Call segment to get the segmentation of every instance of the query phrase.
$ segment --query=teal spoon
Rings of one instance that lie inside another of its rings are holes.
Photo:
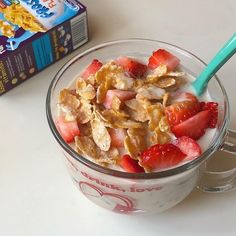
[[[209,81],[220,68],[236,53],[236,33],[233,34],[233,35],[228,41],[220,50],[215,56],[192,84],[194,89],[197,95],[201,95],[204,91]]]

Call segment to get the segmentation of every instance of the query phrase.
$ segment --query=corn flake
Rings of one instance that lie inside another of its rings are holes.
[[[112,99],[112,103],[111,108],[114,110],[119,110],[121,105],[121,103],[120,99],[116,96],[115,95]]]
[[[92,121],[91,119],[92,135],[93,139],[96,144],[100,149],[104,151],[108,151],[110,147],[111,143],[111,138],[106,128],[103,123],[102,123],[97,119],[93,119]]]
[[[162,64],[158,66],[153,72],[153,74],[148,75],[145,81],[147,82],[145,83],[153,83],[157,82],[160,78],[161,77],[167,74],[167,66]]]
[[[162,103],[163,107],[166,107],[168,103],[169,97],[170,96],[169,93],[165,93],[163,97],[163,99]]]
[[[82,99],[79,101],[81,102],[81,106],[79,108],[77,112],[77,119],[80,124],[84,124],[90,121],[92,117],[92,106],[88,100]]]
[[[142,126],[142,124],[129,119],[130,120],[121,119],[116,121],[115,120],[114,126],[117,128],[141,128]]]
[[[161,119],[163,115],[163,109],[162,104],[158,103],[153,105],[152,105],[147,108],[147,111],[149,122],[148,121],[149,128],[152,132],[153,131],[157,128]]]
[[[117,88],[115,89],[127,90],[132,88],[134,83],[134,79],[130,77],[126,77],[123,73],[121,74],[119,74],[113,78],[112,83],[112,87]]]
[[[90,84],[86,84],[85,80],[83,78],[79,78],[78,80],[77,78],[76,85],[76,93],[80,95],[83,98],[87,100],[91,100],[95,97],[96,93],[94,87]]]
[[[173,77],[181,77],[185,75],[185,72],[179,71],[171,71],[165,74],[167,75],[164,76]]]
[[[142,99],[132,99],[125,102],[126,105],[129,109],[129,114],[131,118],[137,121],[144,122],[148,120],[146,108],[147,106],[151,105],[149,101]]]
[[[126,150],[127,150],[131,157],[137,159],[138,154],[146,148],[146,136],[145,138],[146,133],[145,133],[144,129],[139,129],[129,128],[127,131],[127,135],[124,141],[124,145]]]
[[[168,121],[166,116],[162,116],[162,118],[160,120],[159,124],[159,128],[161,132],[169,132],[170,129]]]
[[[76,147],[80,153],[81,153],[88,156],[89,157],[96,159],[99,157],[97,147],[93,140],[90,138],[86,136],[76,136],[75,139],[75,143]]]
[[[148,85],[146,85],[141,88],[137,91],[139,95],[140,96],[144,97],[148,99],[161,99],[163,96],[165,92],[166,91],[154,85],[150,84]]]
[[[167,132],[162,132],[159,127],[158,128],[154,130],[154,136],[153,134],[154,140],[153,139],[154,143],[155,144],[163,144],[167,143],[171,141],[171,137],[169,133]]]
[[[65,119],[68,121],[72,121],[76,119],[77,118],[77,114],[78,108],[81,106],[80,101],[76,96],[72,94],[71,90],[65,89],[64,89],[60,91],[59,100],[59,106],[65,114]]]
[[[116,63],[112,61],[104,65],[97,71],[95,75],[95,79],[96,83],[100,85],[102,83],[105,81],[110,81],[110,84],[113,78],[118,76],[119,74],[123,72],[123,68],[115,64]]]
[[[176,80],[174,78],[168,77],[162,77],[164,78],[160,78],[155,84],[157,87],[162,88],[167,88],[172,86],[176,84]]]
[[[100,154],[100,158],[98,159],[97,160],[98,163],[104,165],[102,166],[106,166],[110,164],[114,165],[118,163],[117,162],[120,157],[120,155],[118,149],[114,147],[111,147],[108,151],[104,152],[106,151],[101,151]]]

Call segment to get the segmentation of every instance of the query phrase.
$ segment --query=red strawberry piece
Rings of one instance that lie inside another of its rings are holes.
[[[117,128],[119,129],[109,129],[109,133],[111,138],[111,145],[114,147],[124,147],[124,140],[126,136],[126,130],[121,128]]]
[[[176,94],[175,94],[172,99],[172,103],[174,103],[186,101],[198,102],[198,100],[196,96],[191,93],[185,92],[181,92]]]
[[[128,57],[123,56],[118,58],[117,57],[116,63],[124,68],[124,70],[128,72],[130,76],[135,78],[138,77],[138,78],[142,77],[146,74],[147,70],[147,66],[133,59]]]
[[[182,161],[186,156],[178,147],[173,144],[169,143],[167,144],[157,144],[152,146],[146,150],[141,153],[141,156],[140,165],[147,168],[151,170],[156,169],[170,168],[171,167],[176,165]]]
[[[87,79],[90,75],[94,75],[102,66],[103,64],[99,61],[96,59],[94,59],[88,67],[82,72],[81,77],[85,79]]]
[[[122,156],[119,162],[120,166],[126,171],[130,173],[143,173],[144,171],[143,167],[142,167],[137,163],[139,162],[133,159],[128,155],[127,154],[123,156]]]
[[[172,131],[175,135],[177,137],[187,136],[195,140],[199,139],[199,138],[205,134],[205,129],[208,128],[208,125],[211,117],[209,109],[205,111],[202,111],[193,116],[181,123],[177,125],[172,128]]]
[[[197,102],[188,101],[184,101],[182,102],[178,102],[166,107],[165,110],[165,114],[167,117],[169,124],[171,127],[177,125],[182,122],[193,116],[199,112],[200,110],[200,104]]]
[[[74,137],[80,135],[80,132],[77,121],[65,121],[64,116],[61,115],[56,122],[56,126],[57,126],[59,132],[64,140],[65,141],[68,143],[74,141]]]
[[[183,136],[173,141],[173,144],[180,148],[181,151],[187,155],[188,156],[184,159],[187,160],[192,160],[201,155],[202,151],[201,152],[201,148],[197,142],[189,137],[185,136]]]
[[[215,128],[217,123],[218,117],[218,103],[214,102],[202,102],[200,103],[201,109],[202,110],[207,110],[211,111],[211,117],[209,122],[209,126],[207,127],[211,128]]]
[[[113,90],[109,90],[107,91],[105,99],[103,105],[106,107],[104,108],[110,109],[112,104],[112,100],[114,96],[118,97],[121,102],[123,102],[127,100],[129,100],[135,97],[136,95],[136,93],[132,91],[123,90],[115,89]]]
[[[158,49],[160,50],[155,51],[149,59],[148,68],[153,69],[154,69],[160,65],[162,64],[166,65],[169,71],[171,71],[173,70],[179,65],[180,61],[178,58],[169,52],[163,49]]]

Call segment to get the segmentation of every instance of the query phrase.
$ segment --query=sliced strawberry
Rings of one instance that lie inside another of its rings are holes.
[[[180,148],[181,151],[187,155],[188,156],[184,159],[187,160],[192,160],[201,155],[202,151],[201,152],[201,148],[197,142],[189,137],[185,136],[183,136],[173,141],[173,144]]]
[[[185,92],[179,92],[181,93],[177,93],[173,96],[172,101],[172,103],[174,103],[186,101],[198,102],[198,100],[196,96],[191,93]]]
[[[202,111],[193,116],[192,117],[177,125],[172,128],[172,131],[175,135],[177,137],[187,136],[195,140],[199,139],[199,138],[205,134],[205,129],[208,128],[208,125],[211,117],[209,109],[205,111]]]
[[[135,97],[136,95],[136,93],[132,91],[123,90],[115,89],[113,90],[108,90],[106,94],[105,100],[103,104],[106,107],[104,108],[110,109],[112,104],[112,100],[114,96],[118,97],[121,102],[123,102],[127,100],[129,100]]]
[[[166,144],[157,144],[152,146],[146,150],[141,153],[141,156],[140,165],[147,168],[151,170],[155,169],[159,169],[168,168],[176,165],[182,161],[186,156],[178,147],[170,143]]]
[[[177,125],[182,122],[193,116],[199,112],[200,110],[200,104],[197,102],[188,101],[184,101],[182,102],[178,102],[166,107],[165,110],[165,114],[167,117],[169,124],[171,127]]]
[[[121,128],[117,128],[119,129],[109,129],[109,133],[111,138],[111,145],[114,147],[124,147],[124,140],[126,136],[126,130]]]
[[[211,128],[215,128],[217,123],[218,117],[218,103],[214,102],[202,102],[200,103],[201,109],[202,110],[207,110],[211,111],[211,117],[209,122],[209,126],[207,127]]]
[[[123,56],[118,58],[117,57],[116,63],[124,68],[124,70],[128,72],[130,75],[130,76],[135,78],[138,77],[138,78],[142,77],[146,74],[147,70],[147,66],[133,59],[128,57]]]
[[[120,166],[126,171],[130,173],[143,173],[144,171],[143,167],[142,167],[137,163],[139,162],[133,159],[128,155],[127,154],[123,156],[122,156],[119,162]]]
[[[81,77],[85,79],[87,79],[90,75],[94,75],[102,66],[103,64],[99,61],[96,59],[94,59],[88,67],[82,72]]]
[[[77,121],[65,121],[64,116],[60,115],[62,116],[59,116],[57,122],[56,120],[56,125],[58,129],[59,132],[64,140],[68,143],[72,142],[74,139],[74,137],[80,135],[79,127],[78,126]]]
[[[163,49],[158,49],[160,50],[155,51],[149,59],[148,67],[151,69],[155,69],[157,67],[162,64],[166,65],[169,71],[171,71],[173,70],[179,65],[180,61],[178,58],[169,52]]]

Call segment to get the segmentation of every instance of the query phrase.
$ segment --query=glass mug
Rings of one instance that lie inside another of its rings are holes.
[[[216,132],[207,150],[198,158],[175,168],[153,173],[128,173],[110,169],[101,166],[86,159],[81,156],[70,146],[63,140],[57,130],[55,123],[57,115],[57,101],[60,90],[68,86],[71,82],[95,57],[103,62],[121,55],[139,58],[147,61],[148,58],[155,49],[162,48],[168,50],[179,58],[185,70],[195,77],[202,71],[206,64],[192,53],[171,44],[159,41],[142,39],[128,39],[104,43],[92,48],[76,56],[63,66],[56,75],[51,84],[48,91],[46,105],[47,118],[49,123],[50,128],[64,155],[64,158],[73,181],[80,191],[90,200],[100,206],[115,212],[126,214],[138,214],[156,212],[160,212],[172,207],[181,201],[200,183],[200,187],[206,191],[225,191],[235,188],[234,178],[236,175],[236,168],[225,172],[206,172],[207,162],[214,152],[224,149],[224,150],[232,153],[236,153],[236,146],[235,144],[236,136],[234,132],[228,130],[229,120],[229,102],[224,88],[216,76],[210,82],[208,88],[211,96],[213,100],[219,103],[219,115]],[[200,181],[203,174],[207,177]]]

